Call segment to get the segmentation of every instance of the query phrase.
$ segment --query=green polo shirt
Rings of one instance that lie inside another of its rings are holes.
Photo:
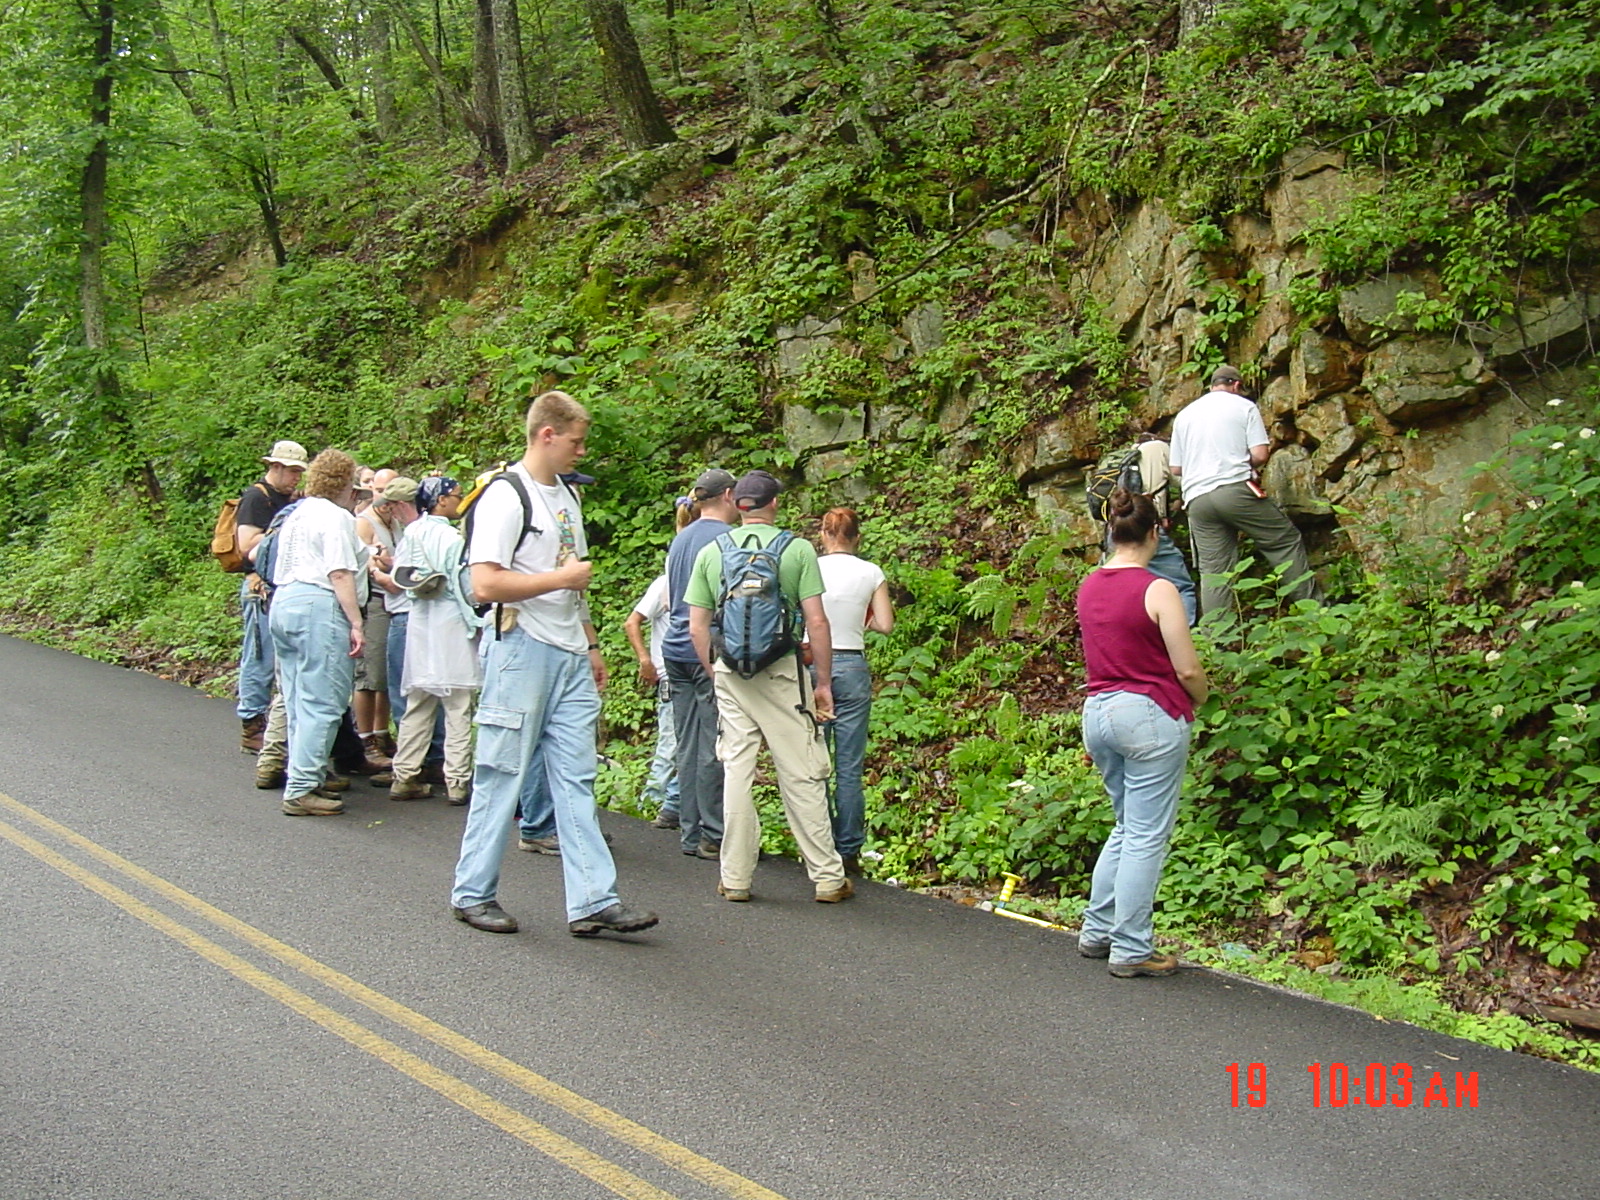
[[[808,540],[797,537],[786,547],[779,563],[779,587],[797,608],[802,600],[823,594],[825,590],[815,549]],[[714,541],[702,548],[695,561],[685,593],[685,600],[690,606],[715,610],[721,589],[722,555],[720,547]],[[730,533],[737,545],[744,546],[753,539],[755,545],[766,547],[782,531],[772,524],[744,524]]]

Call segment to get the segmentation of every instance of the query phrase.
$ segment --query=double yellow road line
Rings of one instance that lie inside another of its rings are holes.
[[[174,905],[464,1061],[507,1082],[543,1104],[577,1119],[733,1200],[784,1200],[780,1195],[552,1081],[339,972],[204,901],[13,798],[0,793],[0,810],[27,822]],[[0,820],[0,837],[325,1029],[603,1187],[629,1200],[679,1200],[676,1196],[441,1069],[255,965],[14,826]]]

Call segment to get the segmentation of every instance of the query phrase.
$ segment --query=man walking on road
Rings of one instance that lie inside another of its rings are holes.
[[[252,754],[260,752],[272,698],[275,663],[265,604],[266,590],[259,576],[252,570],[244,576],[239,595],[244,630],[239,663],[237,714],[241,721],[241,751]],[[275,515],[290,503],[308,464],[306,448],[292,440],[279,440],[262,460],[268,465],[263,478],[253,484],[242,494],[236,513],[236,534],[238,549],[253,560],[254,550]]]
[[[1265,494],[1258,481],[1259,470],[1270,456],[1271,446],[1260,411],[1245,393],[1242,377],[1235,368],[1223,364],[1212,373],[1210,391],[1187,406],[1174,422],[1170,458],[1171,473],[1180,479],[1201,578],[1201,611],[1204,616],[1229,609],[1232,589],[1219,579],[1238,564],[1238,534],[1246,533],[1270,567],[1285,566],[1285,578],[1295,586],[1291,597],[1320,599],[1320,590],[1311,572],[1300,532]]]
[[[730,530],[739,513],[731,497],[736,478],[726,470],[712,468],[699,475],[690,493],[700,505],[702,515],[675,535],[667,556],[669,618],[661,649],[677,735],[676,758],[679,792],[679,829],[683,854],[716,860],[723,837],[724,811],[724,768],[717,755],[718,712],[712,677],[690,637],[690,611],[685,596],[696,559],[705,547]]]
[[[832,718],[830,628],[821,597],[825,590],[814,548],[808,541],[783,534],[774,526],[780,482],[766,471],[751,471],[738,481],[731,495],[744,520],[740,529],[705,547],[697,556],[686,592],[692,638],[703,671],[714,678],[721,732],[717,748],[724,770],[725,835],[722,847],[718,893],[729,901],[748,901],[761,838],[753,791],[756,760],[763,738],[771,753],[788,822],[820,903],[837,903],[854,894],[833,839],[826,787],[832,765],[819,722]],[[724,659],[713,663],[713,617],[725,595],[724,556],[738,548],[764,548],[786,537],[778,552],[777,584],[789,611],[800,610],[809,637],[816,680],[814,691],[800,659],[798,646],[746,679]]]
[[[524,458],[490,483],[476,502],[468,554],[476,600],[496,604],[494,628],[486,631],[472,796],[450,903],[455,917],[480,930],[513,933],[518,923],[496,903],[500,866],[529,771],[541,769],[556,812],[570,934],[583,937],[648,929],[659,921],[654,912],[628,908],[617,897],[615,864],[599,827],[594,796],[597,761],[595,731],[606,672],[584,595],[592,579],[578,496],[558,478],[583,458],[590,419],[587,411],[566,393],[550,391],[535,399],[528,412]]]

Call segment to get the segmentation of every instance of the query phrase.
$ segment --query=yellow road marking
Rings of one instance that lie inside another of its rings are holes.
[[[249,984],[354,1045],[604,1187],[630,1200],[677,1200],[672,1195],[507,1106],[274,977],[7,824],[0,822],[0,836]]]
[[[7,795],[0,794],[0,806],[38,825],[137,882],[276,959],[546,1103],[597,1128],[736,1200],[785,1200],[775,1192],[592,1101],[339,972],[187,892]]]

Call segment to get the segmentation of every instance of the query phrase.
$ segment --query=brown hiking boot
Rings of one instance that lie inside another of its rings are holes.
[[[258,754],[262,748],[267,719],[265,713],[241,720],[241,752],[249,754]]]
[[[285,815],[336,815],[344,813],[343,801],[336,795],[326,792],[319,788],[301,796],[284,798],[282,809]]]
[[[255,785],[258,789],[269,790],[283,787],[286,782],[286,769],[282,766],[258,761],[255,777]]]
[[[430,798],[433,794],[432,786],[414,778],[407,780],[395,780],[390,787],[389,799],[395,801],[421,800]]]
[[[850,899],[854,894],[854,888],[850,879],[846,878],[836,887],[828,889],[817,889],[814,898],[818,903],[837,903]]]

